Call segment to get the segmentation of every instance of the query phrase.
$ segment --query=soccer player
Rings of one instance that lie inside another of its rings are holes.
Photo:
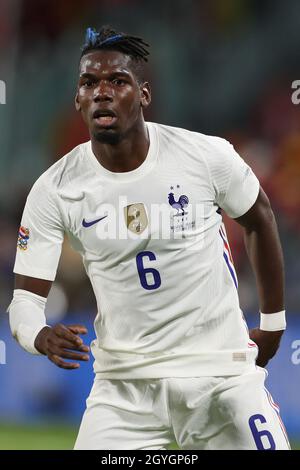
[[[98,312],[95,322],[96,339],[92,343],[95,377],[74,449],[164,449],[175,440],[181,449],[289,449],[289,444],[275,404],[264,386],[266,374],[264,367],[277,351],[285,327],[283,258],[273,213],[268,199],[252,171],[226,140],[182,129],[144,121],[143,111],[151,102],[150,87],[144,76],[144,67],[148,54],[148,45],[141,39],[103,27],[99,32],[89,28],[81,55],[75,104],[89,130],[91,140],[78,146],[48,169],[35,183],[27,199],[20,227],[15,265],[16,280],[14,294],[9,310],[12,333],[23,348],[34,354],[43,354],[56,365],[65,369],[77,369],[80,361],[89,360],[88,348],[79,336],[87,331],[83,325],[47,325],[44,312],[47,296],[56,274],[63,238],[67,234],[73,247],[81,254],[97,300]],[[222,210],[243,227],[248,255],[256,277],[260,307],[260,327],[248,332],[239,304],[236,275],[222,218]]]

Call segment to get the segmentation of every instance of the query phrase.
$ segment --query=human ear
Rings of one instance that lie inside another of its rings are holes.
[[[77,111],[81,111],[81,106],[79,100],[78,92],[77,91],[75,98],[75,107]]]
[[[144,108],[148,107],[150,105],[151,101],[151,90],[150,86],[148,82],[146,82],[142,84],[140,88],[141,94],[141,106]]]

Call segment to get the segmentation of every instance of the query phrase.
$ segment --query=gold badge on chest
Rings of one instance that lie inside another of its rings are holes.
[[[128,229],[135,234],[140,234],[147,228],[148,224],[148,219],[146,211],[143,203],[134,203],[136,204],[131,204],[125,207],[124,206],[124,210],[125,222]]]

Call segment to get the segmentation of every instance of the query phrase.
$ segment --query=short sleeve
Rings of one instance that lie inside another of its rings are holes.
[[[61,252],[62,244],[64,237],[64,231],[59,209],[55,199],[55,192],[48,187],[41,176],[33,186],[27,198],[18,234],[16,258],[14,268],[15,273],[52,281],[55,279],[57,268]]]
[[[223,139],[218,139],[218,146],[214,150],[214,155],[210,160],[209,166],[215,193],[215,203],[225,211],[229,217],[234,218],[240,217],[244,214],[252,207],[256,200],[258,195],[260,186],[259,181],[249,166],[238,154],[230,143]]]

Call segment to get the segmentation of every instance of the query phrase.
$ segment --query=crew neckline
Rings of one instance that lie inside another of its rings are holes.
[[[113,180],[117,180],[121,182],[127,182],[141,177],[150,172],[154,166],[157,160],[158,150],[158,139],[157,130],[155,124],[150,122],[145,122],[148,130],[149,136],[149,146],[146,158],[139,167],[133,170],[126,172],[113,172],[103,167],[94,154],[92,148],[91,141],[86,142],[86,152],[88,157],[97,173],[106,178]]]

